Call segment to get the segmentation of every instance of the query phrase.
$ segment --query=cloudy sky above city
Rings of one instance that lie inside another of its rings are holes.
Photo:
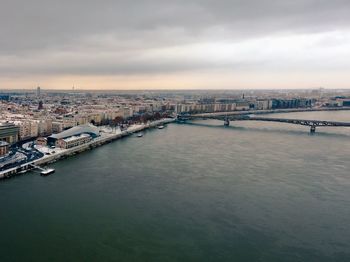
[[[42,0],[2,0],[0,12],[0,89],[21,88],[35,88],[38,84],[44,88],[68,89],[74,85],[77,89],[203,89],[282,88],[313,88],[322,86],[328,88],[349,88],[350,54],[350,0],[190,0],[145,0],[141,1],[119,0],[62,0],[58,1]]]

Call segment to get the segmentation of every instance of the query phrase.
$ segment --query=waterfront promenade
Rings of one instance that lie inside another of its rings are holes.
[[[42,158],[32,161],[20,165],[0,172],[0,179],[8,178],[22,172],[24,173],[32,169],[32,165],[37,166],[49,164],[72,155],[74,155],[86,151],[122,138],[143,130],[155,127],[159,125],[167,124],[175,121],[175,119],[170,118],[166,119],[163,119],[152,122],[146,124],[134,125],[131,126],[125,130],[117,130],[109,132],[102,132],[100,136],[85,144],[68,149],[59,149],[49,155],[44,155]]]

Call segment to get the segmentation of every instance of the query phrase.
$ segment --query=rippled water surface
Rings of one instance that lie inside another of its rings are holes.
[[[220,121],[198,121],[190,124],[171,124],[164,129],[147,131],[143,138],[130,137],[53,164],[56,173],[48,177],[41,177],[35,172],[0,182],[0,261],[338,261],[350,261],[350,128],[318,128],[316,135],[310,135],[307,127],[278,123],[246,122],[234,122],[226,129]],[[350,112],[321,112],[272,115],[293,118],[350,121]]]

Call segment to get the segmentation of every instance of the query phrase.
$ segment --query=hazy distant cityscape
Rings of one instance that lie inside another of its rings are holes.
[[[34,161],[46,158],[44,156],[57,154],[61,151],[98,141],[101,145],[101,138],[111,139],[120,134],[138,131],[153,122],[165,120],[176,120],[179,116],[205,113],[240,112],[250,112],[286,109],[338,109],[350,107],[350,90],[327,90],[323,88],[308,90],[247,90],[225,91],[144,91],[139,93],[124,91],[97,91],[93,92],[72,90],[68,91],[59,91],[43,90],[40,86],[32,91],[2,92],[0,96],[1,123],[0,128],[0,169],[4,171],[1,177],[6,177],[36,166]]]

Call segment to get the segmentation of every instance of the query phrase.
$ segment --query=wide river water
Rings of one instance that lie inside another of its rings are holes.
[[[45,178],[33,172],[0,182],[0,261],[218,261],[318,261],[350,261],[350,128],[318,128],[316,134],[310,136],[308,127],[279,123],[247,122],[231,122],[231,127],[224,127],[222,122],[213,120],[196,122],[189,124],[171,124],[162,130],[155,129],[146,132],[142,138],[132,136],[64,160],[51,165],[57,172]],[[350,111],[332,112],[295,113],[275,115],[292,118],[350,121]]]

